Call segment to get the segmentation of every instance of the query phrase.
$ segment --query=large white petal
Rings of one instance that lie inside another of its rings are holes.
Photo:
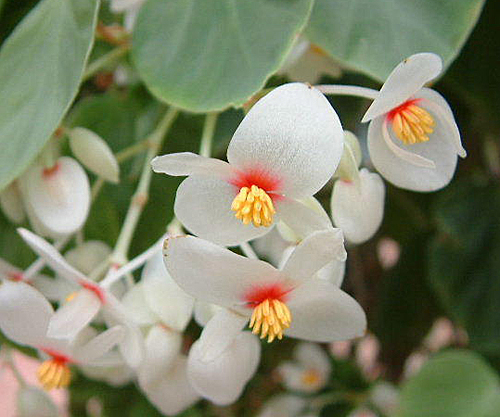
[[[204,351],[203,346],[198,340],[191,348],[188,361],[188,377],[194,387],[202,396],[219,405],[226,405],[235,402],[241,394],[246,384],[252,377],[257,369],[260,358],[260,344],[257,337],[248,332],[244,332],[240,334],[226,350],[213,360],[209,362],[204,362]]]
[[[229,163],[243,172],[260,172],[277,181],[276,190],[288,197],[299,198],[310,196],[322,188],[334,173],[341,158],[344,135],[340,121],[335,111],[324,96],[317,90],[300,82],[283,85],[275,89],[256,103],[245,117],[237,129],[229,145],[227,154]]]
[[[310,278],[317,272],[341,254],[341,259],[337,259],[343,262],[346,258],[346,254],[343,242],[343,235],[341,229],[328,229],[330,230],[319,231],[312,234],[301,242],[293,251],[282,269],[283,273],[292,279],[303,280]]]
[[[269,261],[273,265],[277,267],[279,266],[285,250],[290,246],[290,242],[284,239],[278,230],[283,222],[279,222],[277,227],[273,228],[269,233],[253,241],[252,240],[252,245],[259,257],[260,258]]]
[[[388,131],[394,145],[403,150],[424,158],[433,162],[435,167],[418,166],[399,157],[389,148],[383,137],[383,127],[385,120],[385,116],[378,117],[370,122],[368,130],[368,147],[372,163],[380,174],[388,181],[398,187],[416,191],[430,192],[440,189],[450,182],[454,174],[457,162],[457,155],[455,145],[448,139],[449,131],[447,124],[436,115],[430,109],[426,109],[435,117],[436,121],[435,131],[429,136],[429,141],[410,145],[406,145],[396,137],[392,131],[392,127],[388,126]],[[425,109],[425,102],[421,101],[420,105]]]
[[[154,382],[168,374],[169,369],[172,365],[180,353],[182,341],[182,334],[178,332],[173,331],[163,328],[159,325],[151,327],[145,340],[145,356],[138,370],[138,377],[141,385],[147,385]]]
[[[342,230],[346,239],[350,242],[357,244],[367,241],[375,234],[383,220],[385,197],[385,186],[383,181],[379,175],[375,173],[371,173],[364,168],[360,171],[359,182],[357,185],[352,182],[345,181],[340,179],[335,182],[331,199],[331,211],[334,224]]]
[[[73,339],[79,331],[89,324],[99,311],[101,306],[101,301],[94,292],[86,289],[81,289],[76,293],[72,299],[61,306],[55,313],[50,321],[47,334],[49,337],[63,339]]]
[[[235,217],[235,212],[231,210],[231,205],[239,190],[234,186],[225,181],[219,179],[196,176],[192,176],[184,180],[180,185],[177,191],[174,209],[177,217],[188,230],[200,237],[214,242],[221,245],[233,246],[266,234],[271,229],[264,227],[255,227],[252,223],[245,225]],[[273,220],[277,221],[279,215],[275,215]]]
[[[198,400],[199,396],[193,388],[188,379],[187,370],[187,359],[180,355],[164,377],[158,380],[144,384],[140,384],[140,387],[146,396],[153,405],[166,415],[176,415],[190,406]]]
[[[146,264],[143,270],[141,281],[145,299],[151,309],[159,318],[168,327],[178,331],[183,331],[191,319],[194,305],[194,299],[182,290],[169,274],[163,261],[162,251],[158,249],[158,253],[151,258]]]
[[[350,339],[363,336],[366,329],[366,316],[360,305],[350,296],[332,284],[321,280],[309,280],[294,290],[289,294],[290,300],[287,304],[292,314],[292,320],[290,328],[286,330],[285,335],[311,341],[322,342],[329,342]]]
[[[75,346],[73,349],[73,357],[78,363],[85,364],[90,364],[100,358],[123,339],[125,335],[125,332],[123,326],[115,326],[101,333],[82,346]]]
[[[70,234],[81,228],[86,220],[90,206],[90,189],[87,175],[81,166],[74,159],[67,157],[62,157],[58,159],[56,167],[51,171],[44,171],[43,167],[35,165],[27,174],[26,183],[26,197],[38,220],[47,228],[56,234]]]
[[[139,325],[151,325],[158,322],[159,318],[151,309],[145,298],[144,286],[144,282],[139,282],[125,294],[121,301],[125,309],[131,320],[132,320]]]
[[[52,307],[42,294],[29,285],[23,282],[14,282],[8,280],[0,282],[0,329],[7,337],[18,343],[34,346],[38,346],[45,345],[47,328],[53,313]]]
[[[229,179],[232,173],[232,169],[228,163],[218,159],[205,157],[189,152],[184,152],[180,153],[174,153],[156,157],[151,161],[152,168],[155,172],[175,176],[186,176],[195,175],[213,177],[224,179]]]
[[[248,317],[238,314],[226,309],[220,309],[209,321],[204,328],[202,333],[198,341],[200,352],[198,355],[198,360],[204,362],[209,362],[221,355],[241,332],[243,327],[248,320]]]
[[[438,55],[431,53],[419,53],[411,56],[400,63],[391,73],[382,87],[377,97],[373,102],[363,117],[362,122],[367,122],[387,112],[401,104],[407,100],[424,86],[428,82],[437,77],[442,72],[442,60]]]
[[[14,223],[21,223],[24,221],[26,214],[24,208],[20,191],[15,181],[10,184],[3,190],[0,193],[0,206],[3,212],[10,221]]]
[[[248,290],[262,284],[282,282],[287,278],[282,273],[263,261],[243,257],[207,241],[190,236],[169,238],[166,242],[164,249],[164,258],[167,269],[172,277],[182,289],[195,298],[206,302],[228,307],[237,307],[245,304]]]
[[[315,274],[315,278],[324,280],[338,287],[341,287],[344,278],[346,266],[346,261],[342,261],[334,260],[325,266]]]

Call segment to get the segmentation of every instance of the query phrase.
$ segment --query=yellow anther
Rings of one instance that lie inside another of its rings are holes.
[[[37,374],[39,380],[45,390],[50,390],[54,388],[62,388],[68,386],[70,382],[71,378],[71,373],[69,368],[66,363],[56,359],[52,359],[46,361],[42,363],[38,369]]]
[[[275,338],[282,339],[284,330],[289,327],[292,319],[289,308],[281,301],[275,299],[273,300],[267,299],[255,307],[252,314],[249,326],[254,334],[260,334],[261,339],[268,337],[268,343],[272,342]]]
[[[319,384],[321,380],[321,376],[319,372],[317,370],[313,369],[306,369],[301,376],[302,383],[307,386],[315,386]]]
[[[246,226],[251,222],[257,227],[262,226],[269,227],[272,223],[275,212],[274,206],[272,200],[264,190],[254,185],[250,187],[242,187],[237,195],[232,202],[231,209],[236,212],[235,217],[241,220]]]
[[[78,294],[78,293],[79,292],[75,291],[71,293],[66,297],[65,302],[69,302],[73,300]]]
[[[397,137],[406,144],[414,144],[428,141],[429,139],[428,135],[434,131],[435,122],[432,116],[424,109],[414,104],[410,104],[393,114],[392,125],[393,129]]]

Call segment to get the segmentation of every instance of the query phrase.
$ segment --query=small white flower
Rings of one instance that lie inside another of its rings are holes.
[[[378,171],[390,182],[399,187],[417,191],[433,191],[441,188],[449,183],[454,173],[457,162],[457,154],[463,158],[467,155],[462,145],[459,131],[451,110],[445,99],[436,91],[422,87],[442,72],[442,62],[439,56],[431,53],[420,53],[411,56],[398,65],[389,76],[363,118],[363,122],[370,122],[368,130],[368,144],[371,160]]]
[[[229,163],[188,153],[171,154],[155,158],[152,163],[154,171],[179,176],[188,176],[178,188],[175,205],[175,212],[180,221],[194,234],[223,245],[235,245],[263,235],[281,218],[294,229],[296,224],[306,224],[317,216],[297,200],[311,196],[324,186],[333,174],[340,160],[343,144],[343,132],[338,116],[327,100],[318,90],[300,83],[293,83],[278,87],[255,104],[238,127],[229,145],[227,155]]]
[[[358,303],[336,286],[319,279],[311,279],[316,272],[340,254],[344,260],[346,255],[341,234],[333,230],[313,233],[301,242],[280,271],[263,261],[245,258],[209,242],[190,236],[167,239],[164,249],[165,262],[171,276],[187,293],[200,300],[229,308],[232,313],[225,326],[215,326],[212,337],[225,340],[216,349],[205,351],[206,359],[216,357],[239,333],[248,320],[254,333],[271,341],[276,338],[281,339],[285,330],[289,336],[307,340],[327,342],[357,337],[365,333],[366,317]],[[224,311],[215,316],[205,328],[204,333],[208,331],[212,322]]]
[[[301,342],[296,346],[293,355],[295,360],[283,363],[277,369],[282,379],[284,386],[289,390],[310,393],[316,392],[322,389],[326,384],[331,371],[331,367],[329,358],[325,351],[315,344],[311,343]]]
[[[281,394],[272,398],[265,403],[261,411],[259,412],[258,417],[300,417],[307,404],[305,399],[301,397],[289,394]]]
[[[36,289],[23,282],[14,282],[6,280],[0,286],[0,328],[5,335],[15,342],[33,347],[39,350],[47,359],[40,367],[38,371],[38,377],[45,389],[60,388],[68,385],[71,379],[69,364],[102,364],[101,358],[114,346],[124,338],[124,330],[122,326],[116,326],[85,342],[79,339],[71,340],[63,340],[51,338],[46,335],[49,323],[54,313],[51,305]]]
[[[104,140],[94,132],[82,127],[77,127],[72,129],[68,132],[69,142],[72,152],[81,163],[91,171],[108,181],[114,183],[119,182],[119,165],[112,151]]]

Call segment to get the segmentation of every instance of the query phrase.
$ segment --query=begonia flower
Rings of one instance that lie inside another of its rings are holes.
[[[444,98],[437,91],[422,87],[442,72],[442,62],[439,56],[432,53],[420,53],[411,56],[399,64],[389,76],[363,118],[362,122],[370,122],[368,130],[368,146],[371,159],[375,167],[385,179],[399,187],[417,191],[432,191],[442,188],[450,182],[456,167],[458,154],[462,158],[467,155],[462,145],[459,131],[450,107]]]
[[[238,127],[228,147],[227,156],[229,163],[216,159],[203,157],[192,153],[176,153],[155,158],[152,162],[154,171],[176,176],[188,176],[178,188],[174,207],[176,215],[186,228],[200,237],[224,245],[235,245],[263,235],[281,218],[290,226],[295,222],[307,224],[315,214],[298,201],[311,196],[323,187],[333,174],[340,160],[343,144],[343,132],[337,114],[323,95],[317,90],[304,84],[293,83],[278,87],[255,104]]]
[[[295,348],[293,354],[294,360],[285,362],[280,365],[277,370],[282,379],[283,385],[289,390],[308,393],[316,392],[322,389],[326,385],[331,371],[331,367],[329,358],[325,351],[315,344],[306,342],[301,342]]]
[[[17,343],[37,348],[47,359],[41,365],[38,371],[38,378],[46,390],[68,386],[71,376],[69,364],[105,364],[104,355],[124,338],[124,330],[122,326],[113,327],[84,343],[78,340],[63,340],[47,337],[47,330],[51,319],[54,313],[51,304],[44,298],[42,294],[28,284],[21,282],[13,282],[6,280],[0,286],[0,330],[9,338]]]
[[[311,279],[316,272],[336,257],[346,257],[342,239],[333,229],[314,233],[299,244],[281,271],[265,262],[241,256],[207,241],[189,236],[166,239],[164,247],[165,263],[171,276],[187,293],[200,300],[226,307],[233,314],[219,313],[205,326],[204,333],[210,329],[211,338],[220,339],[216,344],[205,343],[214,349],[204,351],[206,359],[215,357],[230,344],[249,320],[254,334],[260,334],[261,338],[268,337],[269,343],[276,338],[281,339],[286,330],[287,335],[307,340],[324,342],[359,337],[365,332],[366,318],[362,309],[355,300],[331,283],[317,279]],[[223,326],[209,326],[221,314],[225,314]]]

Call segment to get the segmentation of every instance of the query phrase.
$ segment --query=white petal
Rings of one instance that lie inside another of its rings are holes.
[[[241,332],[243,327],[248,320],[248,317],[242,316],[227,309],[223,309],[215,314],[205,327],[198,341],[200,351],[198,355],[198,360],[202,362],[208,362],[212,361],[222,354]]]
[[[216,305],[197,300],[194,306],[194,318],[198,325],[202,327],[206,326],[207,323],[211,320],[214,315],[224,308]]]
[[[362,122],[367,122],[387,112],[401,104],[407,100],[424,86],[428,82],[437,77],[442,72],[442,60],[438,55],[431,53],[419,53],[409,57],[400,63],[391,73],[382,87],[377,97],[373,102],[363,117]]]
[[[280,86],[265,96],[254,105],[238,127],[229,145],[227,154],[229,163],[243,172],[259,171],[278,181],[277,190],[288,197],[299,198],[310,196],[322,188],[334,173],[341,157],[344,137],[340,121],[335,111],[324,96],[317,90],[304,84],[292,83]]]
[[[262,410],[258,415],[258,417],[293,417],[300,416],[301,411],[304,409],[307,403],[305,399],[301,397],[295,395],[287,394],[279,394],[266,402]]]
[[[180,352],[182,341],[182,333],[169,330],[157,325],[152,327],[148,333],[145,342],[145,356],[138,370],[138,377],[141,385],[147,385],[154,382],[168,374],[169,369],[173,364]]]
[[[115,326],[101,333],[84,345],[74,348],[73,357],[77,362],[82,364],[91,363],[100,358],[123,339],[125,335],[125,331],[123,326]]]
[[[313,369],[319,372],[326,381],[331,371],[331,366],[329,357],[325,351],[319,346],[317,344],[305,342],[301,342],[296,347],[294,351],[294,357],[305,369]]]
[[[166,266],[171,276],[182,289],[195,298],[206,302],[228,307],[235,307],[245,304],[247,291],[258,284],[279,282],[287,279],[282,273],[263,261],[245,258],[210,242],[190,236],[169,238],[165,243],[164,258]]]
[[[159,318],[168,327],[181,332],[185,329],[191,318],[194,305],[194,299],[183,291],[172,278],[167,271],[163,259],[162,252],[159,250],[146,264],[143,271],[141,280],[143,284],[144,297],[150,308]]]
[[[91,282],[81,273],[71,266],[53,246],[43,239],[26,229],[18,228],[17,230],[23,239],[39,256],[43,258],[50,267],[57,273],[69,280],[80,284],[83,282]]]
[[[99,311],[101,306],[101,301],[93,292],[86,289],[81,289],[71,300],[62,305],[53,316],[50,322],[47,335],[52,338],[65,339],[73,339],[79,331],[89,324]]]
[[[59,276],[57,276],[54,278],[43,275],[38,275],[31,280],[31,284],[45,296],[49,300],[53,302],[57,302],[61,303],[72,293],[79,290],[81,286],[78,286],[72,282],[65,279]]]
[[[189,152],[184,152],[180,153],[176,153],[155,157],[151,163],[153,170],[158,173],[163,173],[174,176],[186,176],[195,175],[213,177],[221,179],[227,179],[231,177],[232,171],[230,165],[226,162],[218,159],[205,157]]]
[[[344,278],[346,266],[346,261],[342,261],[334,260],[328,264],[316,273],[314,277],[318,279],[321,279],[331,283],[335,286],[341,287]]]
[[[25,198],[27,199],[39,221],[47,228],[55,233],[62,234],[70,234],[81,228],[86,220],[90,206],[90,189],[87,175],[81,166],[74,159],[67,157],[60,157],[54,171],[46,171],[40,166],[35,166],[27,173]]]
[[[123,12],[129,9],[134,8],[140,5],[145,1],[143,0],[111,0],[111,6],[110,4],[111,9],[114,13],[118,13]]]
[[[236,187],[220,179],[195,176],[191,176],[184,180],[178,188],[174,208],[176,216],[188,230],[200,237],[221,245],[236,245],[263,235],[269,232],[270,228],[262,227],[256,227],[252,224],[245,225],[235,217],[235,212],[231,210],[232,203],[239,191]],[[278,215],[273,218],[277,221]]]
[[[345,340],[362,336],[366,329],[366,316],[360,305],[350,296],[330,283],[319,280],[309,280],[290,293],[290,300],[287,304],[292,314],[292,320],[290,328],[286,330],[286,335],[306,340],[320,342],[330,342],[340,340]]]
[[[0,329],[7,337],[18,343],[34,346],[44,345],[49,321],[53,314],[53,309],[49,302],[44,298],[42,294],[28,284],[21,282],[14,282],[6,280],[0,283]]]
[[[103,139],[91,130],[81,127],[72,128],[68,133],[71,150],[75,157],[88,169],[104,179],[113,183],[118,183],[119,179],[119,165],[111,149]]]
[[[295,362],[287,361],[280,364],[276,369],[277,373],[281,379],[281,382],[286,389],[292,391],[309,391],[303,381],[304,368]]]
[[[378,172],[388,181],[398,187],[416,191],[435,191],[447,185],[451,180],[455,171],[457,160],[455,145],[448,139],[449,135],[447,124],[429,110],[427,109],[436,119],[435,131],[429,136],[429,141],[410,145],[406,145],[394,136],[391,127],[387,127],[394,145],[405,151],[433,162],[435,167],[431,168],[416,165],[398,157],[388,146],[383,137],[383,125],[385,121],[385,116],[374,119],[370,124],[368,130],[368,146],[371,160]],[[425,102],[421,101],[421,106],[425,109]]]
[[[159,318],[151,309],[145,298],[144,286],[144,282],[139,282],[125,294],[121,301],[131,320],[132,320],[139,325],[151,325],[158,322]]]
[[[343,242],[343,235],[341,229],[330,229],[328,230],[315,232],[302,241],[291,254],[282,270],[284,274],[293,279],[304,280],[310,278],[318,271],[340,255],[342,262],[347,257]]]
[[[16,417],[56,417],[60,416],[57,406],[49,395],[44,391],[33,386],[21,385],[17,393],[17,410]],[[10,414],[7,410],[6,414]]]
[[[23,273],[23,271],[14,266],[8,262],[1,258],[0,259],[0,279],[4,279],[21,278]]]
[[[14,181],[5,188],[0,194],[0,206],[3,212],[10,221],[14,223],[21,223],[24,221],[26,214],[24,208],[20,191],[17,186],[17,182]]]
[[[78,367],[87,378],[105,382],[114,387],[120,387],[129,383],[135,378],[135,372],[129,367],[126,364],[119,354],[116,352],[110,351],[98,362],[105,360],[110,363],[106,366],[92,366],[86,365]],[[114,363],[110,362],[114,359]]]
[[[335,182],[331,199],[331,208],[334,224],[342,230],[346,239],[350,242],[357,244],[364,242],[371,238],[376,232],[382,223],[384,211],[385,193],[385,186],[383,181],[379,175],[375,173],[371,173],[364,168],[360,172],[360,180],[358,186],[351,182],[344,181],[339,179]]]
[[[324,211],[319,212],[296,200],[286,199],[287,200],[280,201],[276,208],[279,210],[282,221],[288,225],[298,236],[301,240],[314,232],[332,228],[332,224],[331,221]]]
[[[199,399],[199,395],[195,391],[188,380],[187,371],[187,360],[184,356],[179,356],[169,371],[163,378],[147,384],[141,384],[140,387],[150,402],[159,410],[166,415],[176,415],[189,407]]]
[[[103,262],[111,253],[111,249],[105,242],[94,240],[90,240],[84,242],[75,248],[66,252],[64,256],[68,263],[84,274],[88,274]]]
[[[226,350],[212,361],[208,363],[200,359],[204,357],[203,347],[199,341],[194,343],[191,349],[188,361],[188,377],[194,387],[202,396],[219,405],[226,405],[235,402],[241,394],[246,384],[253,376],[260,360],[260,344],[257,337],[248,332],[241,333]]]
[[[295,40],[293,45],[286,57],[278,72],[285,75],[289,68],[293,66],[309,48],[310,44],[306,39],[299,36]]]

